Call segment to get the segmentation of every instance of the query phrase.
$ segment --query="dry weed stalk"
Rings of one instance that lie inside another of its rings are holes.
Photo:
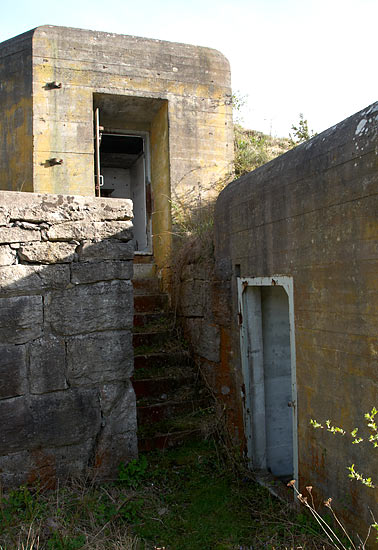
[[[291,480],[287,485],[293,489],[300,503],[304,505],[310,512],[327,537],[331,542],[335,549],[340,550],[366,550],[366,544],[370,536],[372,526],[369,527],[365,540],[363,540],[358,536],[360,543],[358,546],[355,545],[344,526],[339,519],[332,507],[332,498],[329,498],[323,503],[330,511],[334,520],[348,541],[350,546],[346,547],[335,532],[322,517],[316,509],[312,492],[313,486],[306,486],[306,489],[310,497],[310,503],[307,496],[303,496],[303,494],[298,491],[295,480]]]

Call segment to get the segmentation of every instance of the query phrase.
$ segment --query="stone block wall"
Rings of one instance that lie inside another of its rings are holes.
[[[231,284],[217,276],[212,243],[196,240],[181,253],[181,261],[176,259],[176,280],[175,285],[177,294],[176,298],[178,315],[193,356],[209,388],[216,399],[219,414],[223,416],[223,425],[226,429],[230,444],[243,445],[243,416],[235,374],[231,368],[233,351],[231,345],[230,335],[232,314],[231,301]]]
[[[39,480],[50,485],[58,478],[91,474],[100,478],[113,476],[120,461],[129,460],[137,455],[135,395],[130,380],[133,368],[132,327],[133,321],[132,262],[133,258],[132,233],[132,204],[130,200],[9,192],[1,191],[0,198],[0,473],[2,484],[8,486]]]

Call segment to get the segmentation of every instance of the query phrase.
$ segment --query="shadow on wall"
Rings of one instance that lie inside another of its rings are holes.
[[[0,465],[1,481],[4,486],[13,486],[38,480],[51,487],[59,477],[89,475],[102,478],[113,476],[121,460],[130,460],[137,455],[135,394],[130,381],[133,368],[132,326],[133,316],[132,272],[133,268],[132,221],[132,202],[128,200],[9,192],[0,192],[0,373],[2,382],[0,392]]]

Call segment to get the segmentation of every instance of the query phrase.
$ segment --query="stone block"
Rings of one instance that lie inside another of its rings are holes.
[[[103,414],[104,429],[103,432],[107,432],[109,436],[126,433],[134,431],[136,433],[137,428],[136,411],[136,399],[134,390],[131,382],[129,381],[119,384],[119,391],[117,400],[106,414]],[[103,403],[103,399],[100,398],[101,407]],[[105,413],[106,408],[102,410]]]
[[[30,365],[29,376],[30,392],[34,394],[41,394],[53,391],[67,389],[67,385],[65,373],[66,360],[65,355],[65,341],[51,335],[50,336],[38,339],[34,341],[30,344]]]
[[[14,397],[22,395],[26,392],[27,388],[26,357],[26,345],[0,345],[0,378],[1,382],[0,389],[0,399]]]
[[[137,457],[137,437],[136,402],[135,395],[131,382],[125,384],[111,385],[105,385],[101,393],[101,404],[103,415],[103,427],[99,436],[96,451],[95,466],[97,471],[100,476],[108,476],[116,473],[119,463],[123,461],[127,462],[132,459]]]
[[[30,448],[49,447],[76,444],[96,436],[100,429],[101,419],[98,390],[67,390],[66,391],[50,393],[42,395],[34,395],[30,396],[29,411],[32,423],[32,430],[28,430]]]
[[[37,338],[41,335],[43,324],[43,305],[41,296],[18,296],[20,297],[0,298],[0,342],[8,344],[21,344]]]
[[[99,282],[91,285],[80,285],[61,291],[52,292],[46,300],[45,316],[56,334],[63,335],[72,335],[109,330],[119,330],[133,327],[133,301],[132,284],[128,281]]]
[[[80,284],[111,280],[119,279],[124,280],[131,280],[133,276],[133,263],[130,261],[102,261],[98,262],[87,262],[73,263],[71,267],[71,282],[74,284]]]
[[[0,245],[0,266],[5,266],[14,264],[16,259],[16,253],[13,249],[6,245]]]
[[[82,221],[70,221],[64,223],[53,225],[48,232],[48,238],[53,241],[82,240],[92,240],[115,239],[121,241],[128,241],[132,239],[132,221],[110,221],[104,222]]]
[[[39,485],[46,488],[55,488],[58,478],[64,481],[71,477],[78,478],[88,475],[88,464],[93,453],[94,443],[93,437],[77,444],[46,448],[13,452],[5,456],[0,456],[0,479],[3,486],[8,488],[17,487],[26,484]]]
[[[15,192],[1,191],[1,200],[5,212],[9,212],[10,218],[14,220],[23,220],[33,222],[40,222],[57,223],[72,220],[90,220],[94,221],[115,220],[128,220],[133,217],[132,206],[132,201],[128,199],[96,198],[98,197],[64,195],[58,194],[44,194],[20,192]]]
[[[213,267],[213,263],[209,261],[205,262],[203,261],[199,263],[193,263],[183,266],[180,279],[184,281],[193,279],[208,280],[212,279]]]
[[[191,344],[195,353],[208,360],[214,362],[220,362],[220,332],[218,327],[210,324],[200,319],[189,319],[186,320],[186,324],[189,334]]]
[[[102,414],[108,417],[112,409],[120,400],[124,392],[125,385],[121,382],[112,382],[104,384],[100,387],[100,403]]]
[[[207,301],[208,285],[204,280],[188,280],[180,284],[180,314],[189,317],[203,317]]]
[[[18,255],[21,260],[33,263],[49,264],[62,263],[69,263],[74,261],[75,255],[75,251],[77,246],[75,243],[53,242],[55,243],[47,242],[39,242],[37,243],[23,245],[19,248]]]
[[[102,384],[106,382],[126,380],[131,376],[133,368],[133,355],[132,336],[131,331],[123,331],[103,332],[78,336],[67,341],[67,378],[71,387]]]
[[[28,479],[28,474],[31,467],[31,457],[29,451],[23,450],[25,451],[13,452],[4,456],[0,456],[0,479],[3,487],[10,488],[18,487],[27,483]]]
[[[13,452],[27,449],[30,441],[30,435],[33,430],[33,422],[27,404],[25,397],[22,396],[9,399],[0,400],[0,455],[4,455]]]
[[[134,245],[130,242],[125,243],[108,240],[93,243],[85,242],[79,251],[79,261],[86,261],[84,262],[103,260],[131,260],[134,256]]]
[[[68,478],[82,478],[88,474],[88,465],[92,457],[95,444],[95,438],[90,438],[77,444],[60,446],[55,448],[50,448],[44,449],[44,454],[53,464],[53,480],[58,479],[65,480]],[[40,471],[37,470],[36,473],[39,479],[43,478]],[[30,479],[32,472],[28,474]],[[37,465],[38,467],[38,461],[36,461]]]
[[[94,473],[95,479],[112,479],[117,478],[118,468],[121,462],[127,463],[138,457],[138,444],[136,431],[126,432],[127,433],[117,434],[112,436],[106,432],[99,437],[98,445],[95,450]]]
[[[0,226],[4,226],[8,224],[9,219],[5,210],[4,209],[0,209]]]
[[[0,243],[15,243],[22,242],[41,241],[41,232],[38,230],[30,230],[15,226],[11,227],[0,226]]]
[[[70,281],[70,273],[69,266],[61,265],[34,266],[18,264],[11,266],[4,266],[0,267],[0,292],[4,294],[22,293],[24,294],[32,292],[41,292],[50,289],[57,289],[66,287]]]

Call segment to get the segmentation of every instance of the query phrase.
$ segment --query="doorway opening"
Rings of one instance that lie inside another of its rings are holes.
[[[147,132],[139,133],[125,133],[106,131],[99,127],[99,145],[95,155],[98,156],[97,168],[99,176],[98,194],[103,197],[126,198],[133,200],[133,211],[134,215],[133,222],[133,239],[135,252],[146,253],[150,252],[151,233],[150,229],[151,221],[151,193],[149,151],[149,136]]]
[[[241,322],[240,329],[242,366],[245,390],[245,429],[250,466],[258,470],[268,470],[276,477],[284,480],[298,477],[297,425],[294,322],[293,297],[293,282],[291,277],[274,276],[273,278],[238,278],[239,311]]]
[[[94,191],[97,196],[129,198],[133,200],[134,217],[133,221],[135,254],[151,256],[160,270],[164,270],[171,250],[172,232],[171,223],[168,104],[168,100],[155,97],[145,97],[95,92],[93,96],[94,138]]]

